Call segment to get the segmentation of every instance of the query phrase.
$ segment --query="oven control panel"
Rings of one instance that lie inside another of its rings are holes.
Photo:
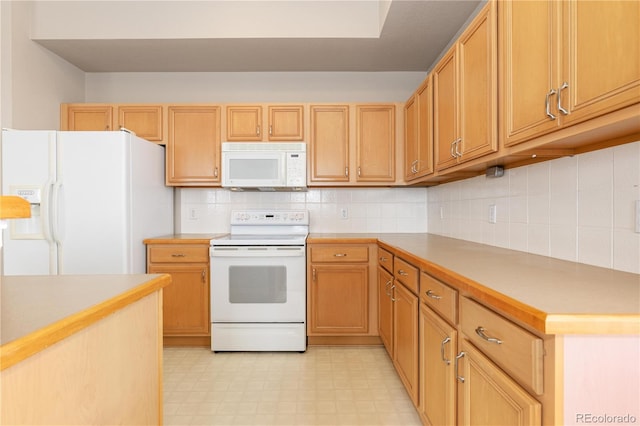
[[[231,211],[231,225],[309,225],[309,212],[305,210],[270,211],[269,211]]]

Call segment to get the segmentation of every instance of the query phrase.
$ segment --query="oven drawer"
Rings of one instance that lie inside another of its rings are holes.
[[[365,245],[361,246],[339,245],[335,245],[319,246],[315,245],[310,247],[310,256],[312,262],[350,263],[358,262],[368,262],[368,247]]]
[[[418,294],[419,269],[398,257],[394,257],[394,277],[401,282],[410,290],[415,294]]]
[[[209,262],[209,245],[193,245],[178,244],[174,245],[152,245],[148,246],[148,250],[149,262],[154,263],[190,263]]]
[[[388,271],[388,272],[393,273],[393,259],[394,257],[392,253],[386,250],[379,247],[378,248],[378,261],[381,266]]]
[[[539,395],[543,393],[543,340],[518,326],[502,316],[465,297],[460,297],[460,329],[479,349],[487,355],[498,365],[523,384],[527,386]]]

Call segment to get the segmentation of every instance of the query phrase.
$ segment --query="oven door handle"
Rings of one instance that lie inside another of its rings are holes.
[[[240,248],[236,247],[210,247],[210,257],[241,257],[246,258],[279,257],[301,257],[305,256],[305,251],[304,247],[245,247]]]

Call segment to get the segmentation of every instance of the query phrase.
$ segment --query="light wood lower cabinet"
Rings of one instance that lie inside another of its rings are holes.
[[[410,291],[396,279],[393,291],[394,312],[393,313],[394,322],[393,327],[393,345],[394,349],[393,362],[396,369],[414,405],[418,405],[419,384],[418,381],[419,354],[418,335],[418,312],[419,304],[418,297]]]
[[[185,345],[208,346],[210,341],[209,257],[208,252],[209,246],[204,244],[148,244],[147,249],[147,273],[166,273],[171,275],[172,283],[163,290],[163,332],[165,345]]]
[[[378,322],[378,333],[390,357],[393,359],[393,303],[391,295],[393,281],[393,277],[390,272],[380,266],[378,268],[378,313],[379,317]]]
[[[458,425],[490,425],[533,426],[542,424],[541,404],[524,390],[517,383],[501,370],[470,343],[463,338],[460,343],[460,359],[456,360],[459,378],[458,391]]]

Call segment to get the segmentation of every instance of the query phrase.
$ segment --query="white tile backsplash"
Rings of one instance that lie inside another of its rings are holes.
[[[311,215],[311,232],[427,232],[507,248],[636,273],[640,273],[640,234],[634,231],[634,201],[640,199],[640,141],[598,151],[507,170],[502,178],[488,178],[481,176],[428,188],[311,188],[305,193],[284,193],[236,192],[210,188],[187,188],[176,190],[180,216],[178,233],[228,233],[230,211],[236,209],[308,209]],[[496,204],[496,224],[489,223],[488,213],[490,204]],[[342,210],[346,210],[347,218],[342,218]]]
[[[498,246],[640,274],[640,233],[634,233],[634,201],[640,199],[640,141],[611,148],[507,170],[502,178],[487,178],[482,176],[428,188],[428,232]],[[488,224],[488,207],[491,203],[497,206],[497,224]]]

